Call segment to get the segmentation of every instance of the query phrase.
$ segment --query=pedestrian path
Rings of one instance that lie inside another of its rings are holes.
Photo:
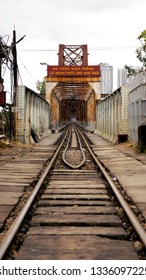
[[[95,133],[90,135],[94,144],[95,145],[93,149],[95,154],[97,155],[99,159],[110,172],[114,179],[118,180],[119,182],[127,193],[136,204],[139,209],[142,213],[146,219],[146,154],[141,155],[134,153],[126,153],[118,149],[118,145],[114,145],[103,139]]]

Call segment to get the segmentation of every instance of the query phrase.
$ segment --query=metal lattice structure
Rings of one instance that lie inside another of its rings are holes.
[[[87,45],[66,45],[60,44],[59,47],[59,66],[87,66],[88,64],[88,58]]]

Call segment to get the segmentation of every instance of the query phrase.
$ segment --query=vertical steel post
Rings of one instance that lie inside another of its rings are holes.
[[[16,130],[17,124],[16,126],[17,120],[17,107],[16,109],[17,101],[17,86],[18,82],[17,77],[17,59],[16,42],[16,32],[14,29],[13,34],[13,46],[12,50],[13,60],[13,97],[14,113],[14,136],[15,140],[17,136],[16,134]]]
[[[13,56],[13,78],[14,86],[13,84],[14,88],[14,97],[13,95],[14,106],[16,106],[16,102],[17,86],[17,81],[18,83],[17,78],[17,58],[16,43],[16,32],[14,29],[13,34],[13,48],[12,52]]]
[[[0,83],[2,83],[2,78],[1,74],[2,76],[1,72],[1,68],[2,60],[1,62],[2,58],[2,49],[1,36],[0,37]]]

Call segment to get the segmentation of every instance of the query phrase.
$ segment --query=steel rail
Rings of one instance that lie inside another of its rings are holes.
[[[146,248],[146,232],[143,228],[139,221],[138,220],[136,216],[133,212],[124,198],[121,194],[112,180],[108,174],[105,169],[97,158],[88,144],[85,138],[81,132],[79,131],[80,134],[83,140],[86,145],[86,146],[92,157],[98,166],[104,176],[108,182],[114,193],[119,202],[126,214],[138,235],[143,243],[143,244]]]
[[[61,143],[55,152],[53,156],[45,170],[41,176],[30,196],[27,200],[25,204],[17,217],[7,232],[4,238],[0,244],[0,260],[2,260],[12,242],[22,223],[29,209],[33,202],[41,187],[53,164],[57,157],[59,152],[63,145],[68,133],[68,130],[67,130]]]
[[[70,129],[69,138],[65,149],[63,153],[62,158],[63,162],[68,166],[73,169],[77,169],[81,167],[85,163],[86,159],[86,157],[81,143],[79,135],[77,129],[75,129],[76,133],[76,136],[78,140],[79,146],[82,156],[82,161],[77,165],[72,165],[71,162],[70,164],[68,160],[66,160],[66,154],[69,148],[69,146],[71,138],[71,127]]]

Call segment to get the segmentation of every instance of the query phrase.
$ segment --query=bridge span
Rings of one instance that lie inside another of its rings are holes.
[[[69,121],[76,121],[90,131],[94,132],[113,143],[125,142],[130,139],[138,144],[142,152],[146,147],[146,70],[135,76],[129,85],[125,84],[103,99],[100,90],[100,65],[88,66],[88,56],[87,45],[59,45],[59,55],[58,66],[52,65],[47,65],[47,76],[45,77],[46,87],[46,93],[44,98],[23,86],[18,86],[16,123],[17,131],[17,139],[25,143],[37,142],[41,138],[65,125]]]
[[[96,114],[96,101],[100,99],[100,65],[88,66],[88,58],[87,45],[59,45],[59,66],[47,66],[46,87],[46,100],[49,102],[51,111],[51,123],[52,129],[56,129],[64,124],[69,121],[74,120],[78,122],[82,125],[87,127],[93,131],[95,130]]]

